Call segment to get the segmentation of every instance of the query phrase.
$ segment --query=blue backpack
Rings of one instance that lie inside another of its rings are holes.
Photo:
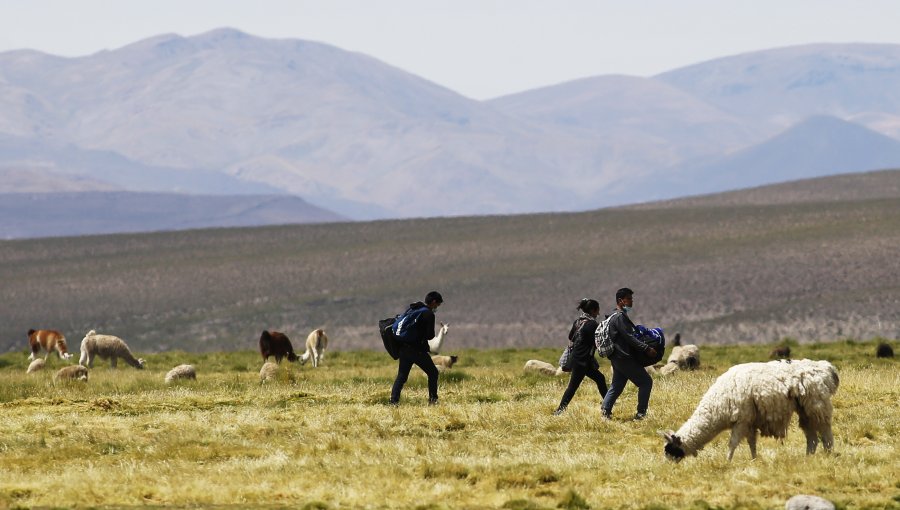
[[[417,323],[422,314],[430,310],[426,305],[418,308],[410,308],[406,311],[398,316],[391,327],[395,341],[402,343],[412,343],[422,338],[418,333]]]

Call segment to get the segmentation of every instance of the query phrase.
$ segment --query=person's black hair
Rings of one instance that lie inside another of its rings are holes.
[[[443,299],[440,293],[436,291],[430,291],[426,296],[424,301],[427,305],[435,301],[439,303],[443,303]]]
[[[590,313],[594,311],[599,312],[600,307],[599,302],[593,299],[587,298],[583,298],[577,307],[577,309],[582,311],[586,313]]]
[[[627,288],[620,288],[616,293],[616,301],[633,295],[634,293],[631,289]]]

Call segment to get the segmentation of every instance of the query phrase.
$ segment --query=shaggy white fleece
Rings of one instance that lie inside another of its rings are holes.
[[[259,375],[261,383],[270,380],[275,380],[278,370],[278,365],[273,362],[267,362],[261,367]]]
[[[831,451],[833,444],[831,425],[832,409],[831,397],[837,390],[839,379],[836,369],[827,361],[804,360],[764,362],[735,365],[718,378],[702,398],[695,412],[676,432],[668,431],[663,434],[667,441],[666,452],[669,457],[678,460],[686,455],[693,455],[722,431],[731,428],[728,457],[730,461],[739,443],[746,438],[753,458],[756,457],[757,432],[763,436],[785,438],[792,415],[796,412],[800,418],[800,425],[806,436],[808,454],[814,453],[820,436],[826,450]]]
[[[524,366],[524,370],[550,376],[558,376],[562,374],[562,370],[549,363],[539,360],[528,360]]]
[[[699,348],[695,345],[690,344],[682,346],[675,346],[672,350],[665,366],[662,367],[660,371],[664,376],[678,370],[694,370],[700,367],[700,355]]]
[[[37,358],[30,363],[26,373],[30,374],[44,369],[46,364],[45,359],[43,358]]]
[[[85,366],[79,365],[71,365],[61,368],[54,376],[54,380],[77,380],[88,381],[88,370]]]
[[[126,343],[121,339],[115,336],[98,334],[92,329],[82,340],[80,349],[81,353],[79,364],[92,368],[95,356],[104,359],[110,359],[111,367],[116,368],[118,358],[122,358],[125,362],[134,367],[139,369],[143,369],[145,364],[145,360],[135,358],[130,351]]]
[[[187,364],[183,364],[175,367],[166,374],[165,379],[165,384],[170,384],[177,380],[190,379],[196,380],[196,372],[194,366]]]

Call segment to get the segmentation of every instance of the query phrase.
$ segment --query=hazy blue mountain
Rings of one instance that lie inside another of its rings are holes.
[[[59,236],[177,230],[213,227],[253,226],[344,221],[344,217],[312,205],[295,196],[257,196],[251,195],[229,196],[199,196],[165,193],[104,192],[78,192],[74,193],[26,193],[0,194],[0,239],[29,238]]]
[[[33,52],[14,52],[0,55],[0,78],[33,94],[48,105],[33,117],[53,127],[41,137],[65,141],[83,148],[112,151],[148,165],[188,169],[216,169],[244,180],[262,182],[326,205],[330,200],[368,203],[389,210],[392,216],[406,216],[521,211],[568,208],[574,182],[595,166],[589,140],[574,138],[513,119],[437,85],[363,55],[321,44],[295,40],[265,40],[227,28],[188,38],[168,34],[82,58],[62,59]],[[556,156],[562,149],[573,152],[561,166]],[[547,183],[546,175],[556,175],[556,182]]]
[[[648,188],[654,187],[666,191],[653,198],[673,197],[740,189],[775,183],[839,174],[900,167],[900,141],[875,132],[859,125],[828,116],[816,116],[808,119],[765,142],[712,161],[691,161],[673,168],[656,182],[643,184]]]
[[[784,129],[813,115],[829,115],[856,122],[888,136],[900,138],[900,45],[876,44],[815,44],[754,52],[726,57],[666,72],[654,78],[676,87],[724,110],[752,122],[757,122],[776,130]]]
[[[745,146],[752,141],[762,138],[762,133],[755,132],[742,119],[675,87],[654,79],[625,76],[602,76],[582,79],[502,97],[488,103],[511,116],[526,118],[548,125],[580,128],[601,140],[614,142],[614,151],[633,161],[642,161],[644,168],[670,164],[673,158],[682,159],[707,154],[720,154],[725,151]]]
[[[85,57],[63,58],[28,50],[0,53],[0,167],[1,191],[41,189],[56,175],[64,176],[56,189],[108,188],[138,191],[184,191],[228,194],[281,192],[300,196],[310,203],[356,219],[577,210],[634,202],[692,188],[679,183],[689,175],[684,168],[707,165],[730,157],[732,174],[758,172],[750,163],[768,154],[767,168],[801,165],[794,173],[805,176],[822,168],[796,159],[790,150],[774,151],[769,140],[790,130],[813,115],[832,116],[900,140],[900,45],[815,45],[764,51],[718,59],[647,78],[601,75],[480,103],[368,56],[302,40],[259,38],[226,28],[195,36],[163,35]],[[869,171],[873,162],[896,166],[891,151],[858,161],[851,167]],[[780,178],[776,172],[766,171],[753,183]],[[734,183],[714,179],[707,184],[730,186]]]
[[[104,150],[85,150],[71,144],[55,146],[38,138],[11,137],[0,135],[0,169],[20,169],[19,183],[4,179],[0,180],[0,192],[71,191],[137,190],[146,191],[222,195],[227,194],[285,194],[284,190],[263,183],[243,180],[212,170],[175,168],[144,164],[128,159],[115,152]],[[35,169],[30,183],[21,182],[24,177],[22,169]],[[73,181],[81,184],[78,189],[71,189]]]

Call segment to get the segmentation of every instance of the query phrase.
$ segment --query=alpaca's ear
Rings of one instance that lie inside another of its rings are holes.
[[[671,430],[667,430],[665,431],[659,430],[658,433],[661,436],[669,443],[676,445],[680,445],[681,441],[675,434],[675,432]]]

